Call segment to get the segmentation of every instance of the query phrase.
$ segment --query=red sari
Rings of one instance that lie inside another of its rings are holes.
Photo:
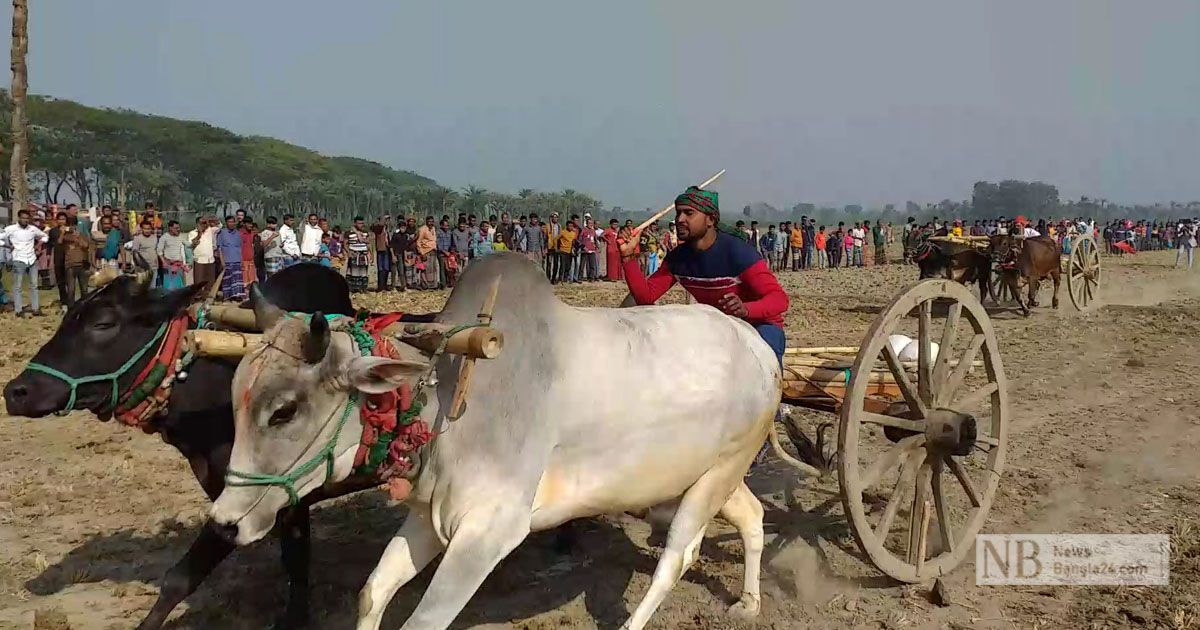
[[[622,267],[620,260],[618,238],[618,231],[610,227],[603,232],[603,236],[606,246],[606,279],[609,281],[619,281],[621,278]]]
[[[254,242],[255,234],[254,232],[243,228],[240,232],[242,243],[242,267],[243,283],[248,291],[250,285],[257,281],[257,277],[255,265],[255,251]]]

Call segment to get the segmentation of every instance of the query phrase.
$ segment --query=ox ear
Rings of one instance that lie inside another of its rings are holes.
[[[255,314],[257,329],[264,332],[268,330],[285,315],[284,311],[268,301],[262,293],[257,283],[251,284],[250,295],[250,302]]]
[[[421,362],[407,361],[369,356],[371,357],[356,357],[349,362],[347,373],[350,385],[357,390],[369,394],[379,394],[397,389],[406,382],[417,379],[429,369],[429,364]]]

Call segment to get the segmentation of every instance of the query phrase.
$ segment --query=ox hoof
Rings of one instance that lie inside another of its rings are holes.
[[[743,599],[730,606],[728,610],[729,615],[738,620],[747,621],[751,620],[758,616],[760,609],[760,602],[758,598],[747,595],[743,595]]]

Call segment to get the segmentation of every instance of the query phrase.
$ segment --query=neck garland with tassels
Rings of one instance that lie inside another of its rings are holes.
[[[157,430],[152,421],[167,408],[174,382],[192,360],[193,356],[185,351],[185,336],[191,320],[186,313],[167,322],[158,351],[138,374],[113,409],[114,416],[124,424],[138,428],[147,433],[153,433]]]
[[[377,477],[386,484],[390,495],[395,500],[403,500],[411,492],[412,486],[409,479],[421,469],[417,460],[420,450],[432,441],[435,435],[420,417],[424,404],[424,392],[417,392],[415,398],[410,384],[404,382],[399,389],[384,393],[361,396],[360,411],[362,434],[354,462],[354,474]],[[364,355],[398,359],[399,355],[388,338],[381,333],[385,328],[401,319],[401,312],[360,318],[347,330]]]

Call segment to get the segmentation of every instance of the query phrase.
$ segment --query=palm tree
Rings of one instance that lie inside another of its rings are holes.
[[[28,205],[28,183],[26,177],[26,164],[29,149],[26,114],[25,112],[28,83],[26,59],[28,48],[28,11],[27,0],[13,0],[12,36],[10,61],[12,74],[11,96],[13,105],[12,118],[13,144],[10,161],[10,183],[12,187],[13,216],[19,210],[26,209]]]
[[[488,190],[471,185],[463,189],[462,193],[464,210],[469,213],[480,214],[486,209],[488,198]]]

